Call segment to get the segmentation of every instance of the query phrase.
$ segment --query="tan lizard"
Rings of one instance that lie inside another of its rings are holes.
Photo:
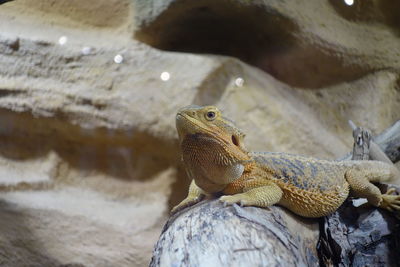
[[[189,176],[192,180],[187,198],[173,209],[172,213],[200,201],[205,195],[224,194],[218,199],[227,205],[237,203],[244,206],[253,206],[266,207],[274,204],[278,204],[287,208],[295,213],[305,217],[319,217],[327,215],[335,211],[344,201],[348,197],[350,189],[355,196],[366,198],[370,204],[391,211],[400,210],[400,196],[392,194],[396,191],[392,188],[384,195],[372,182],[384,182],[396,184],[400,184],[400,178],[399,171],[392,165],[377,161],[337,161],[321,160],[309,157],[282,153],[263,152],[248,152],[243,143],[244,135],[229,119],[223,117],[218,109],[212,106],[190,106],[182,108],[177,114],[176,123],[182,154],[183,162]]]

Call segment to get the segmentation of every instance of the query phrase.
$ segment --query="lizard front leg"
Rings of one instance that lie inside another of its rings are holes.
[[[255,182],[249,183],[245,186],[242,193],[231,195],[227,195],[220,197],[220,201],[221,201],[226,205],[231,205],[237,203],[243,206],[251,206],[266,207],[270,206],[279,202],[283,194],[283,192],[278,185],[271,181],[265,180],[259,182]]]
[[[192,180],[192,181],[189,188],[188,196],[176,206],[171,210],[171,214],[173,214],[187,207],[195,204],[199,202],[203,199],[205,195],[201,189],[196,185],[194,180]]]

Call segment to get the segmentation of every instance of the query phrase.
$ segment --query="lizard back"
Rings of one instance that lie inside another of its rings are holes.
[[[251,155],[260,168],[272,172],[274,178],[286,184],[289,184],[301,189],[318,192],[328,192],[336,189],[339,185],[340,188],[346,182],[344,177],[347,167],[343,162],[324,160],[303,156],[284,153],[264,152],[253,152]]]
[[[349,194],[349,185],[345,178],[345,173],[348,167],[345,163],[334,161],[322,160],[309,157],[283,153],[263,152],[254,152],[250,154],[260,169],[264,170],[268,174],[266,178],[274,180],[282,189],[284,194],[279,204],[289,208],[298,214],[309,217],[318,217],[322,214],[328,214],[335,210],[342,204]],[[323,212],[320,207],[324,207]]]

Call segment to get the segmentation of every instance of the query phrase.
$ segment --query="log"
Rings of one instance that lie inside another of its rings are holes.
[[[165,226],[155,248],[150,266],[256,266],[261,264],[267,266],[292,266],[297,264],[301,266],[312,265],[318,261],[315,251],[313,238],[307,238],[299,231],[295,231],[297,222],[290,218],[291,214],[278,207],[274,206],[269,210],[252,207],[241,207],[236,205],[224,207],[217,199],[204,201],[172,217]],[[311,220],[301,220],[304,224],[316,230],[315,223]]]
[[[319,242],[317,247],[320,257],[320,263],[324,266],[400,266],[400,229],[397,218],[385,211],[379,209],[368,207],[361,208],[354,206],[350,197],[336,212],[323,218],[320,223],[320,229],[321,233]],[[370,159],[383,161],[393,164],[386,154],[371,138],[371,133],[369,130],[357,127],[350,121],[350,124],[353,129],[354,146],[353,147],[352,160],[366,160]],[[390,146],[386,145],[389,140],[400,149],[400,140],[393,142],[400,134],[399,123],[396,124],[379,136],[385,136],[385,138],[380,137],[376,138],[383,148],[387,150]],[[391,153],[392,157],[396,154]],[[396,189],[400,192],[400,188]],[[388,188],[381,188],[385,190]]]
[[[383,210],[369,207],[355,207],[351,199],[347,200],[338,211],[327,217],[320,219],[306,219],[296,215],[281,207],[275,206],[265,209],[254,207],[241,207],[237,205],[225,207],[216,199],[201,202],[174,215],[168,220],[154,249],[150,266],[319,266],[396,266],[400,261],[399,245],[400,241],[398,220],[391,214]],[[356,143],[354,149],[356,155],[354,159],[366,158],[372,155],[370,151],[380,147],[391,160],[400,158],[400,121],[377,137],[371,140],[364,130],[360,129],[355,135]],[[357,142],[357,137],[361,133],[362,142]],[[377,147],[371,146],[371,142],[377,142]],[[351,154],[345,158],[350,159]]]

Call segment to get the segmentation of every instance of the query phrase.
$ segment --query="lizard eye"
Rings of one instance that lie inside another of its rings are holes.
[[[206,119],[209,120],[214,120],[216,116],[216,113],[213,111],[208,111],[206,114]]]

